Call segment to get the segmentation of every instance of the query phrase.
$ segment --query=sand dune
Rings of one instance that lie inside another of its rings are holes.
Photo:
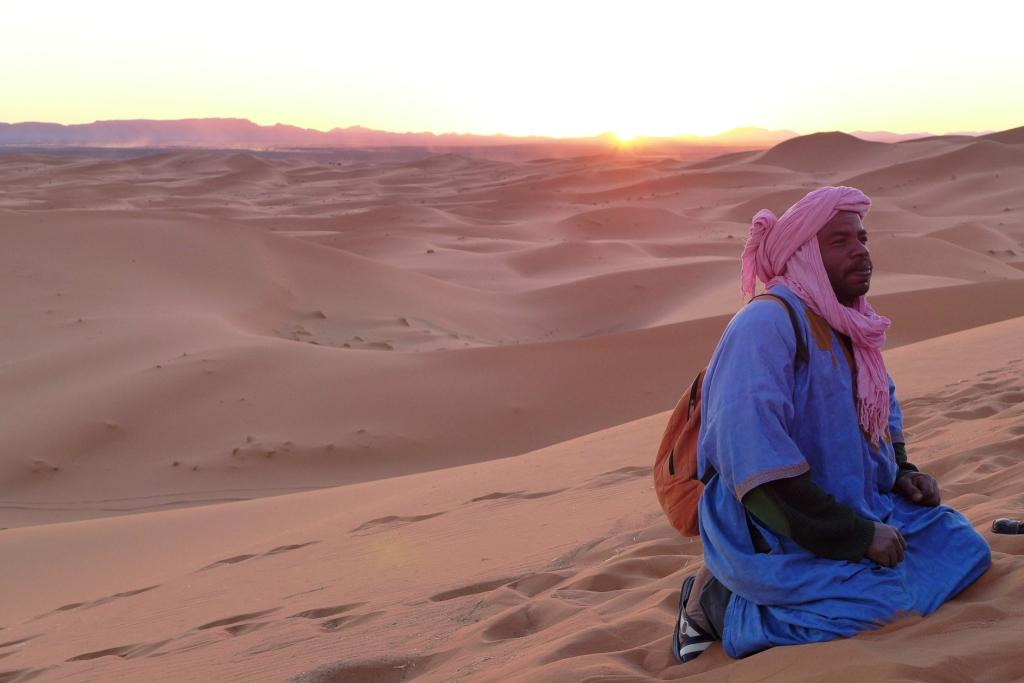
[[[730,661],[716,648],[690,666],[673,666],[666,646],[679,582],[700,560],[700,543],[679,538],[650,504],[649,459],[666,415],[660,414],[511,459],[313,492],[208,507],[11,530],[0,536],[7,582],[32,582],[42,561],[48,566],[48,592],[16,594],[6,605],[9,622],[25,624],[4,630],[21,676],[36,671],[53,680],[122,676],[174,679],[200,666],[207,675],[309,680],[481,679],[575,680],[584,677],[754,679],[771,671],[795,680],[817,680],[824,662],[844,661],[842,675],[937,680],[1017,678],[1024,672],[1016,658],[1008,657],[1024,618],[1017,600],[1022,547],[1016,538],[991,536],[996,564],[975,586],[927,620],[911,619],[853,640],[774,650],[743,661]],[[915,460],[940,475],[946,498],[965,511],[981,530],[994,515],[1020,513],[1019,489],[1024,443],[1018,435],[1024,391],[1024,367],[1016,340],[1024,331],[1023,317],[908,346],[887,354],[893,375],[910,378],[900,389],[907,411]],[[123,556],[118,549],[127,542],[135,552]],[[108,571],[114,557],[123,571]],[[58,561],[72,553],[75,565]]]
[[[173,151],[120,159],[88,155],[0,154],[0,409],[5,448],[0,458],[0,586],[0,681],[141,679],[342,680],[583,680],[819,678],[825,664],[841,661],[840,678],[956,680],[1020,678],[1024,671],[1012,656],[1020,627],[1021,546],[1016,538],[990,536],[996,565],[978,584],[936,614],[842,642],[769,652],[733,663],[717,647],[688,667],[672,666],[667,644],[680,579],[700,561],[700,546],[671,532],[653,498],[648,471],[669,407],[707,358],[728,318],[739,308],[738,257],[751,215],[762,207],[780,212],[816,184],[858,182],[876,200],[867,222],[876,269],[872,302],[893,321],[886,355],[907,412],[913,459],[939,474],[946,494],[982,530],[997,516],[1021,516],[1024,295],[1024,149],[1011,131],[979,139],[946,137],[883,145],[833,133],[793,139],[771,149],[700,160],[617,154],[513,162],[446,154],[420,160],[330,161],[303,154]]]
[[[692,226],[692,222],[670,211],[658,208],[638,207],[617,207],[581,212],[560,222],[559,227],[563,228],[562,235],[573,240],[586,242],[597,240],[618,239],[641,240],[652,238],[680,237],[687,228]]]
[[[989,183],[997,188],[1012,183],[1012,178],[1002,178],[1000,171],[1018,174],[1024,155],[1024,148],[990,141],[977,141],[954,150],[898,164],[850,177],[845,182],[850,185],[863,188],[868,192],[889,194],[896,188],[909,195],[918,184],[929,186],[934,183],[946,181],[957,181],[958,175],[985,174]]]
[[[982,138],[999,142],[1011,144],[1020,144],[1024,143],[1024,126],[1008,130],[992,133],[982,136]]]
[[[1003,263],[998,253],[990,253],[988,247],[980,251],[949,241],[950,232],[948,228],[944,233],[946,239],[934,239],[932,235],[917,237],[896,236],[879,238],[871,242],[872,258],[877,261],[880,268],[897,272],[939,275],[977,282],[1020,278],[1020,273]],[[1012,243],[1012,239],[1002,233],[1006,239],[1003,244]],[[969,229],[968,234],[977,232]],[[968,240],[965,235],[961,242]]]
[[[1021,244],[1006,233],[986,226],[980,223],[970,221],[959,223],[949,228],[935,231],[929,235],[978,252],[983,252],[1001,259],[1013,260],[1022,255]]]
[[[867,141],[841,132],[828,132],[803,136],[782,142],[766,152],[756,160],[760,163],[780,166],[795,171],[831,171],[860,167],[866,164],[873,164],[895,155],[898,151],[895,145]]]

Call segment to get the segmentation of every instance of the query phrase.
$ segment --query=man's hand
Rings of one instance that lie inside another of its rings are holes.
[[[895,491],[916,504],[924,506],[937,506],[940,502],[940,495],[938,483],[931,475],[919,472],[909,472],[898,476],[894,486]]]
[[[900,531],[893,527],[879,522],[874,522],[874,535],[871,543],[865,553],[866,557],[882,566],[893,568],[903,560],[906,542]]]

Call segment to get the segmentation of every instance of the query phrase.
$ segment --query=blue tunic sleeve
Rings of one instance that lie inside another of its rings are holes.
[[[706,375],[702,396],[702,420],[699,451],[701,476],[709,465],[716,469],[725,484],[739,500],[749,491],[767,482],[799,475],[810,470],[809,465],[791,436],[794,417],[794,402],[796,338],[787,311],[775,301],[759,299],[744,307],[729,324],[713,356]]]

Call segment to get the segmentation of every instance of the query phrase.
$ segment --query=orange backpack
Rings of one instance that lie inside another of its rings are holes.
[[[705,485],[716,472],[709,464],[703,478],[697,478],[697,448],[701,418],[701,401],[704,376],[707,368],[703,368],[676,405],[669,420],[659,447],[653,470],[656,495],[672,526],[685,536],[699,536],[698,507],[700,497]],[[794,310],[784,298],[768,294],[763,294],[753,299],[764,298],[775,300],[787,310],[795,334],[797,347],[796,357],[797,363],[806,363],[809,356]]]

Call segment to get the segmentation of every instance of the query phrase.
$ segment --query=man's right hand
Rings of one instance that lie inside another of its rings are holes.
[[[891,526],[876,522],[874,522],[874,535],[871,543],[865,553],[866,557],[882,566],[893,568],[903,560],[906,542],[900,531]]]

